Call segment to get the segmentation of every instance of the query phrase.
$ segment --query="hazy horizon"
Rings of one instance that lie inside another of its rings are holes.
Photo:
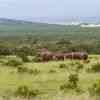
[[[5,18],[26,20],[35,21],[65,21],[66,19],[73,18],[71,19],[78,18],[92,17],[96,17],[100,16],[100,14],[98,13],[100,10],[100,5],[99,7],[100,1],[98,0],[91,0],[93,1],[89,0],[0,0],[0,17]]]

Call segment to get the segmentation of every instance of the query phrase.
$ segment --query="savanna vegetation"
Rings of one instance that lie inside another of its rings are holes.
[[[0,99],[3,100],[48,100],[93,100],[99,100],[100,96],[100,72],[99,74],[100,68],[100,56],[94,55],[90,55],[88,61],[71,60],[59,61],[51,61],[43,63],[44,62],[38,63],[40,62],[37,63],[33,61],[28,62],[24,62],[19,58],[15,56],[0,56]],[[32,59],[32,55],[30,58]]]
[[[48,50],[57,51],[86,51],[90,54],[99,54],[100,52],[100,28],[85,28],[78,26],[71,26],[55,25],[51,25],[39,23],[31,23],[25,22],[21,23],[15,22],[8,22],[10,23],[6,23],[0,24],[0,55],[5,55],[18,54],[22,52],[25,54],[30,55],[35,55],[37,52],[37,50],[44,47],[50,49]]]
[[[7,22],[0,24],[0,99],[3,100],[58,100],[100,100],[100,54],[99,56],[100,50],[100,28],[83,28],[79,26],[67,26],[42,24],[27,22],[20,22],[8,20]],[[36,62],[38,61],[37,56],[38,49],[42,49],[40,48],[47,48],[52,51],[70,52],[73,51],[84,51],[88,52],[89,56],[89,57],[86,61],[80,60],[72,60],[58,61],[40,62]]]

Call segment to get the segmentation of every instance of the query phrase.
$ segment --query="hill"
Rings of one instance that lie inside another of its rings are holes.
[[[3,36],[8,36],[6,37],[10,36],[8,37],[13,36],[19,36],[32,35],[36,37],[40,37],[42,39],[56,40],[60,38],[71,39],[71,40],[84,39],[82,40],[86,39],[84,40],[94,39],[99,40],[100,38],[100,28],[98,27],[89,28],[85,27],[87,28],[83,27],[85,28],[78,26],[70,25],[68,26],[51,24],[39,23],[35,23],[26,21],[18,20],[14,20],[1,18],[0,21],[0,37]]]
[[[31,48],[44,47],[51,48],[56,50],[60,49],[58,50],[72,51],[73,49],[89,51],[87,52],[92,53],[100,53],[100,28],[98,27],[81,27],[78,25],[58,25],[54,24],[38,23],[31,22],[19,20],[15,20],[7,19],[2,18],[1,20],[0,18],[0,39],[2,40],[1,44],[7,46],[11,45],[12,46],[17,47],[25,45],[31,45]],[[7,42],[7,45],[3,44],[3,43]],[[37,44],[34,44],[35,43]]]
[[[57,25],[52,25],[41,23],[35,23],[27,21],[17,20],[15,20],[2,18],[0,20],[0,36],[3,36],[1,35],[6,36],[6,35],[9,36],[7,35],[11,36],[11,35],[15,36],[18,35],[16,36],[20,35],[24,35],[30,33],[34,35],[35,34],[40,33],[55,32],[61,31],[61,28],[63,28],[63,26]]]

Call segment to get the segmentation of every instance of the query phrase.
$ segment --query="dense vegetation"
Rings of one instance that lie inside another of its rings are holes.
[[[42,48],[45,47],[51,50],[56,51],[86,51],[89,53],[93,53],[97,54],[100,53],[100,28],[83,28],[79,26],[70,26],[56,25],[52,25],[39,23],[21,22],[13,21],[10,21],[0,24],[0,53],[1,55],[16,54],[16,53],[19,54],[19,52],[23,52],[28,55],[32,55],[36,54],[38,48]]]

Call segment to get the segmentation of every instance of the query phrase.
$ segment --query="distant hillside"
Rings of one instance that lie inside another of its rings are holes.
[[[4,18],[0,18],[0,25],[28,25],[39,26],[43,27],[41,26],[45,27],[43,26],[60,26],[62,25],[52,24],[42,23],[38,22],[26,21],[22,20],[10,19]],[[64,26],[64,25],[63,24],[63,26]]]
[[[32,22],[19,20],[10,19],[4,18],[0,18],[0,24],[28,24],[26,23],[31,24],[32,24]]]
[[[10,36],[8,37],[13,36],[23,36],[29,34],[37,36],[43,35],[47,36],[48,35],[49,37],[50,33],[52,35],[57,33],[58,34],[63,32],[64,30],[65,32],[66,26],[60,25],[49,24],[43,23],[29,22],[31,21],[16,20],[10,19],[0,18],[0,37],[3,36],[8,36],[6,37]]]
[[[49,24],[43,23],[37,23],[25,21],[19,20],[14,20],[1,18],[0,21],[0,38],[4,37],[8,38],[9,37],[16,37],[16,36],[20,38],[25,38],[23,37],[30,36],[34,38],[34,39],[39,38],[39,40],[47,40],[47,41],[51,40],[55,41],[59,39],[63,39],[63,38],[67,40],[91,40],[89,39],[99,41],[100,39],[100,28],[98,27],[90,27],[92,28],[85,27],[81,27],[77,25],[76,26],[72,25],[73,26],[66,25],[68,26],[64,25]]]
[[[56,18],[52,17],[54,18],[43,17],[35,18],[29,20],[40,22],[43,22],[52,24],[56,24],[67,25],[78,25],[83,23],[94,24],[100,24],[100,16],[84,17],[68,17],[64,16],[66,17],[54,17]]]
[[[29,24],[33,25],[31,24],[40,25],[52,25],[50,24],[39,22],[35,22],[22,20],[11,19],[5,18],[0,18],[0,24]],[[53,23],[53,25],[54,25],[54,24]],[[55,25],[56,25],[56,24],[55,23]]]

